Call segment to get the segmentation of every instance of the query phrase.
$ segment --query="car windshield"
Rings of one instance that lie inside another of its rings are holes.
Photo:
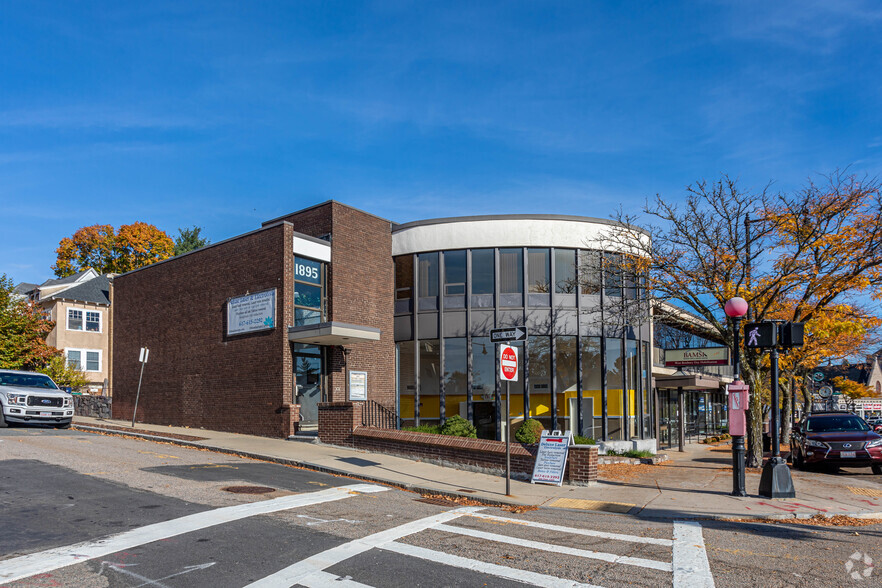
[[[22,387],[28,387],[44,389],[58,389],[53,381],[48,376],[25,374],[16,374],[0,373],[0,385]]]
[[[812,418],[807,419],[806,428],[806,432],[834,432],[857,431],[868,431],[869,427],[860,417],[844,415],[843,416]]]

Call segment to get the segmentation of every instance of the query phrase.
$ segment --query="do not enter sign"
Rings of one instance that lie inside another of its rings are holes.
[[[511,346],[503,345],[501,346],[500,361],[500,376],[503,381],[518,381],[518,357],[517,348]]]

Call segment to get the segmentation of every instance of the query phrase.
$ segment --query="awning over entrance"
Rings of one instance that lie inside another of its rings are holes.
[[[338,346],[367,341],[378,341],[380,337],[380,330],[372,327],[336,322],[332,321],[313,325],[308,325],[288,328],[288,338],[290,342],[323,346]]]
[[[721,383],[721,379],[714,376],[699,374],[686,374],[678,373],[673,375],[663,376],[655,376],[654,379],[656,388],[665,388],[674,389],[681,388],[685,390],[697,390],[718,389]]]

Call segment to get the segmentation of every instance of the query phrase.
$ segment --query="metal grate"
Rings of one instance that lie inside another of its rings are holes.
[[[27,401],[27,406],[56,407],[61,407],[63,404],[63,398],[57,397],[28,396]]]
[[[850,451],[859,450],[863,450],[866,442],[862,441],[846,441],[844,442],[827,442],[831,450],[836,451]]]

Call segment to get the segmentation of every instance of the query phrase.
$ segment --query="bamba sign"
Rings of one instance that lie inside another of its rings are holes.
[[[671,367],[697,365],[728,365],[729,361],[728,347],[711,347],[709,348],[671,349],[665,350],[665,367]]]

